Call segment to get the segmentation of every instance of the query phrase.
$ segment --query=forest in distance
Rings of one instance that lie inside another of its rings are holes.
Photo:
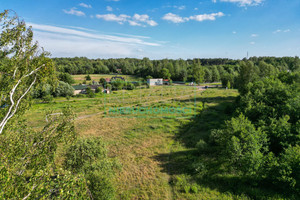
[[[205,71],[205,75],[204,82],[210,82],[219,81],[221,76],[228,74],[237,75],[242,61],[250,61],[255,65],[273,71],[277,70],[284,71],[282,70],[298,71],[300,67],[300,59],[297,57],[251,57],[248,59],[236,60],[232,59],[220,58],[202,59],[198,58],[185,60],[181,59],[174,60],[170,59],[155,60],[151,60],[148,58],[138,59],[132,58],[110,59],[89,59],[85,57],[65,58],[52,58],[59,72],[66,72],[72,75],[81,74],[101,74],[118,73],[120,68],[122,74],[127,75],[134,75],[145,78],[147,76],[151,76],[155,78],[158,78],[162,76],[161,71],[164,68],[168,69],[170,73],[170,78],[174,81],[188,81],[191,79],[195,65],[203,66],[203,70]]]
[[[226,199],[230,200],[239,199],[248,200],[253,199],[300,200],[300,57],[253,57],[240,60],[226,59],[166,59],[158,60],[126,58],[114,59],[89,59],[84,57],[64,58],[51,58],[49,53],[41,50],[33,39],[34,31],[7,10],[0,14],[0,70],[0,199],[98,199],[102,200],[125,199]],[[177,112],[172,115],[153,115],[151,119],[139,114],[120,112],[117,116],[109,117],[104,104],[113,108],[126,108],[139,109],[163,107],[176,108],[189,107],[192,113]],[[77,75],[83,75],[87,86],[85,94],[74,94],[74,80]],[[159,78],[168,79],[169,84],[152,87],[144,81],[150,78]],[[133,80],[111,80],[109,84],[104,84],[106,76],[117,74]],[[92,84],[92,78],[98,78],[99,86],[95,91],[88,87]],[[208,83],[222,84],[222,87],[201,88]],[[196,83],[175,85],[172,81]],[[111,89],[111,93],[102,92],[102,89]]]

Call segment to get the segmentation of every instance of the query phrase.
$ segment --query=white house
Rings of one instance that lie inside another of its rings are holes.
[[[163,79],[147,79],[147,83],[151,86],[159,85],[163,85]]]

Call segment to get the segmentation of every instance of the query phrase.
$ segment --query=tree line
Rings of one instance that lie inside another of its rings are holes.
[[[119,73],[119,69],[123,75],[135,75],[144,78],[148,76],[155,78],[168,78],[174,81],[214,82],[219,81],[223,78],[229,80],[230,80],[232,86],[234,84],[233,79],[239,74],[242,63],[248,60],[252,62],[255,66],[259,66],[261,68],[265,68],[266,72],[262,72],[261,76],[265,75],[262,73],[270,73],[267,71],[297,71],[300,67],[300,61],[299,57],[283,57],[279,58],[275,57],[252,57],[248,59],[239,60],[215,58],[216,59],[197,59],[199,58],[185,60],[181,59],[174,60],[170,59],[155,60],[151,60],[148,58],[139,59],[131,58],[109,59],[89,59],[85,57],[76,57],[74,58],[52,58],[59,72],[68,73],[72,75],[79,74],[110,74]]]

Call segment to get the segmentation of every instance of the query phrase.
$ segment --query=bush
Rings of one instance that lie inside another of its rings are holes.
[[[196,145],[196,147],[199,153],[201,153],[206,152],[208,147],[207,143],[203,140],[202,139],[198,141]]]
[[[85,75],[85,79],[88,81],[92,79],[91,78],[89,74],[86,76]]]
[[[84,165],[90,165],[96,160],[103,159],[107,158],[107,148],[106,150],[105,145],[103,142],[100,138],[79,138],[76,143],[72,145],[68,148],[65,157],[66,155],[65,165],[68,170],[75,172],[79,172],[88,167]]]
[[[128,83],[127,82],[126,87],[127,90],[131,90],[135,89],[135,88],[134,84],[130,83]]]
[[[82,138],[78,139],[76,143],[70,146],[66,151],[65,160],[64,164],[65,168],[75,173],[80,173],[84,174],[85,178],[87,179],[87,183],[88,187],[91,192],[93,199],[102,199],[100,200],[109,199],[115,199],[115,190],[111,180],[113,179],[114,171],[118,166],[114,160],[108,158],[106,146],[103,142],[101,138],[96,138],[92,137],[90,138]]]
[[[218,141],[216,141],[222,148],[223,154],[230,166],[246,175],[254,175],[259,173],[262,168],[264,164],[263,159],[266,152],[267,139],[267,135],[259,129],[256,129],[252,123],[242,114],[239,117],[233,118],[229,121],[226,122],[226,126],[223,130],[214,132],[213,137]]]
[[[62,81],[66,83],[71,84],[75,83],[75,81],[69,73],[60,73],[58,77],[60,81]]]
[[[52,89],[53,89],[51,85],[49,84],[43,84],[41,85],[40,85],[34,89],[33,93],[33,97],[35,98],[39,98],[42,99],[52,94]]]
[[[55,97],[62,96],[60,97],[72,96],[74,92],[74,88],[70,85],[67,83],[60,81],[58,86],[55,90],[53,94]]]
[[[88,87],[86,90],[87,96],[90,98],[94,98],[95,97],[95,93],[93,92],[91,88]]]
[[[95,93],[100,93],[102,91],[100,87],[98,87],[95,89]]]
[[[300,146],[296,145],[297,146],[292,146],[288,147],[285,151],[280,157],[278,163],[274,168],[276,168],[271,172],[274,172],[270,175],[277,181],[275,182],[279,182],[278,186],[279,185],[285,189],[291,189],[300,192]]]

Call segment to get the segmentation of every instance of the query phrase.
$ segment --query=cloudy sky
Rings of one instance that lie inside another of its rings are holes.
[[[91,58],[109,58],[132,57],[139,58],[148,57],[152,59],[171,58],[244,58],[249,51],[249,56],[300,56],[300,0],[294,0],[50,0],[0,0],[0,10],[11,9],[17,12],[20,17],[25,20],[27,24],[33,27],[35,39],[47,50],[51,52],[53,57],[64,57],[85,56]]]

